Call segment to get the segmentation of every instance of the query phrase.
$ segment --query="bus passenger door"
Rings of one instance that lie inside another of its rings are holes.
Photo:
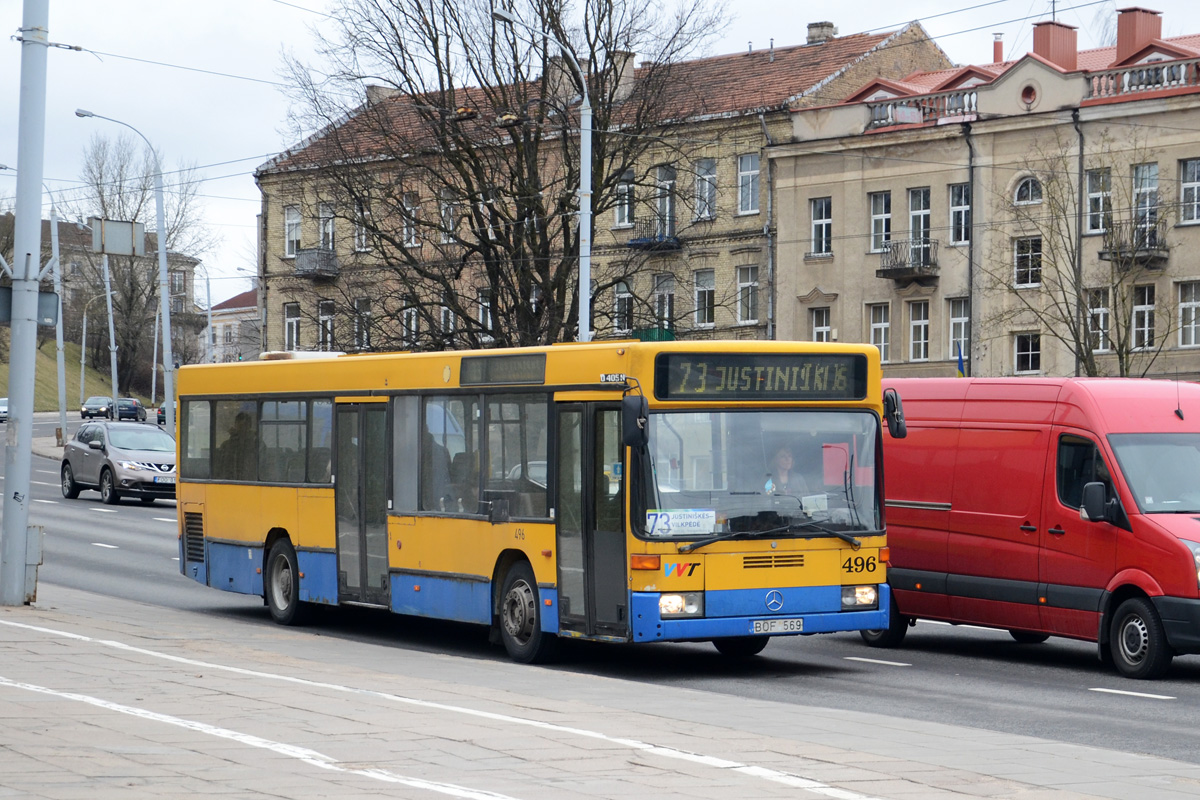
[[[387,484],[388,476],[386,403],[367,404],[338,404],[336,419],[336,458],[334,462],[339,601],[388,606],[390,598],[387,544]]]
[[[556,504],[560,629],[590,636],[629,637],[627,560],[624,515],[624,476],[619,407],[589,403],[558,406],[558,456]]]

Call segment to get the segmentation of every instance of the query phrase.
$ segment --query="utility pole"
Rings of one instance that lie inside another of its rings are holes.
[[[40,531],[34,530],[34,547],[30,547],[29,519],[38,304],[41,240],[41,195],[44,165],[47,65],[49,0],[24,0],[22,25],[18,35],[22,47],[18,131],[17,181],[12,279],[12,297],[8,435],[5,451],[5,481],[3,491],[3,534],[0,543],[0,605],[19,606],[32,602],[36,594],[36,571],[29,582],[29,552],[40,545]]]

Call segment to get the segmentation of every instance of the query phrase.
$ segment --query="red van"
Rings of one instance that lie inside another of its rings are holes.
[[[862,634],[870,645],[895,648],[917,618],[1007,629],[1018,642],[1037,643],[1053,635],[1098,642],[1098,654],[1129,678],[1161,677],[1176,654],[1200,653],[1200,385],[1158,380],[1062,378],[956,379],[885,379],[902,397],[908,437],[885,440],[884,459],[892,602],[889,628]]]

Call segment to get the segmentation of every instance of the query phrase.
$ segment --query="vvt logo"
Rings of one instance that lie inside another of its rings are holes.
[[[692,576],[696,568],[700,566],[700,562],[692,563],[675,563],[667,562],[664,567],[664,573],[666,577],[677,576],[677,577]]]

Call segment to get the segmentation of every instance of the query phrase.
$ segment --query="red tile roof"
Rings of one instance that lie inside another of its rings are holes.
[[[213,311],[236,309],[252,308],[257,307],[258,299],[257,289],[251,289],[212,306]]]

